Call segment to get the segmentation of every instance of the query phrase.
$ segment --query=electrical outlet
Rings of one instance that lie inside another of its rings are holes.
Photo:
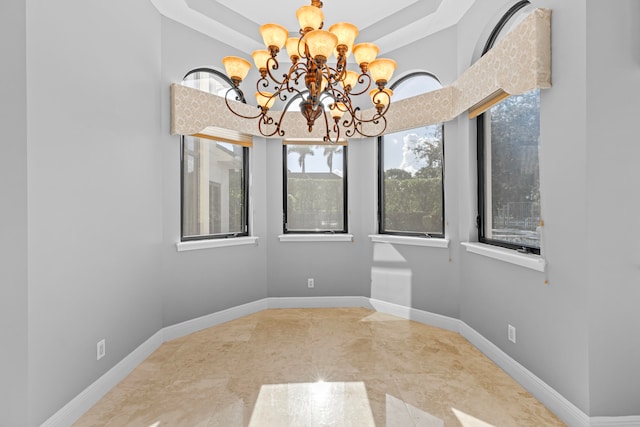
[[[516,329],[514,326],[510,325],[508,325],[508,338],[510,342],[516,343]]]
[[[314,288],[314,279],[312,278],[308,278],[307,284],[308,286],[308,288]]]
[[[106,343],[105,339],[103,339],[97,343],[97,360],[99,360],[105,356],[106,352]]]

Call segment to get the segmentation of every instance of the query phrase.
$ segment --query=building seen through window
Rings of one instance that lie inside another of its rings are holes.
[[[232,132],[218,131],[225,137],[217,137],[214,131],[212,135],[182,136],[181,168],[182,172],[181,187],[181,241],[248,235],[248,165],[250,141],[240,138],[235,142]],[[231,83],[227,81],[225,76],[213,70],[198,69],[188,74],[183,81],[184,85],[215,94],[224,94]]]
[[[347,210],[347,145],[335,144],[327,144],[299,143],[286,141],[283,147],[284,181],[284,233],[307,232],[324,232],[347,233]]]

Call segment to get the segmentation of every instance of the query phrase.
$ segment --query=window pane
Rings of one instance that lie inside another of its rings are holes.
[[[213,73],[206,71],[194,71],[196,72],[189,73],[183,80],[181,84],[185,86],[200,90],[221,96],[225,96],[227,90],[232,86],[221,77]]]
[[[540,248],[539,233],[540,207],[538,154],[540,121],[540,92],[536,90],[523,95],[510,97],[493,107],[485,118],[485,144],[484,149],[485,187],[484,238],[535,248]]]
[[[439,124],[385,135],[381,144],[383,169],[382,195],[383,205],[381,232],[392,233],[413,233],[434,235],[438,236],[443,234],[443,150],[442,125]]]
[[[384,135],[379,140],[380,159],[379,166],[379,200],[380,208],[379,233],[385,233],[434,237],[444,237],[443,152],[443,124],[436,124]],[[391,87],[394,91],[392,102],[427,93],[442,87],[438,80],[432,75],[426,72],[417,72],[403,78]]]
[[[410,77],[403,81],[398,86],[393,88],[392,102],[395,102],[424,93],[430,92],[434,90],[442,88],[440,82],[432,76],[427,74],[418,74]]]
[[[332,145],[303,145],[287,144],[286,149],[286,213],[287,223],[284,231],[328,231],[347,232],[344,218],[345,208],[345,162],[346,146]]]
[[[243,234],[247,232],[246,215],[246,197],[244,161],[248,149],[238,145],[185,136],[183,146],[183,184],[182,195],[183,199],[182,226],[183,239],[195,238],[203,236],[234,234],[238,233]]]

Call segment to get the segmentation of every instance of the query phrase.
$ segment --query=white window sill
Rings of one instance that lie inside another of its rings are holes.
[[[176,243],[176,248],[178,252],[203,249],[223,247],[243,245],[254,245],[257,243],[258,237],[252,236],[246,237],[238,237],[214,239],[180,242]]]
[[[278,236],[280,242],[352,242],[354,236],[351,234],[333,234],[329,233],[325,234],[318,233],[320,234],[309,233],[311,234],[282,234]]]
[[[461,245],[465,246],[467,251],[473,253],[513,264],[538,271],[543,272],[545,271],[546,263],[545,259],[539,255],[518,253],[514,250],[481,243],[471,242],[462,242]]]
[[[375,234],[377,235],[369,235],[372,241],[372,242],[419,246],[441,248],[448,248],[449,244],[449,239],[443,238],[435,238],[404,236]]]

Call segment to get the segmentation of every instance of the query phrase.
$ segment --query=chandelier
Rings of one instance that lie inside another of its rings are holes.
[[[285,102],[290,98],[300,97],[300,110],[311,133],[316,120],[323,116],[326,130],[323,138],[325,142],[335,143],[340,139],[341,128],[345,128],[345,136],[350,137],[357,133],[367,137],[380,135],[387,127],[385,115],[390,105],[392,91],[385,87],[397,66],[393,59],[380,58],[376,59],[379,49],[375,44],[367,43],[354,44],[359,31],[355,25],[344,22],[333,24],[328,31],[323,30],[324,18],[321,0],[311,0],[311,5],[299,8],[296,13],[300,28],[298,37],[289,37],[288,29],[277,24],[265,24],[259,28],[267,50],[253,51],[252,58],[261,75],[256,84],[256,95],[259,111],[255,116],[244,115],[235,110],[229,102],[229,98],[239,101],[246,99],[239,85],[247,75],[251,66],[250,62],[240,57],[228,56],[222,59],[227,74],[233,83],[233,87],[228,90],[225,99],[228,109],[237,116],[248,119],[258,119],[258,129],[264,137],[278,136],[284,138],[285,132],[281,123],[291,103],[285,103],[285,107],[276,120],[269,112],[277,99]],[[361,95],[368,92],[375,109],[369,117],[364,117],[359,106],[354,106],[351,97]],[[278,77],[279,62],[277,55],[284,45],[292,64],[287,72]],[[352,52],[361,73],[347,69],[347,60]],[[374,135],[367,134],[363,128],[364,123],[373,123],[379,131]],[[331,65],[328,59],[334,54],[335,64]]]

